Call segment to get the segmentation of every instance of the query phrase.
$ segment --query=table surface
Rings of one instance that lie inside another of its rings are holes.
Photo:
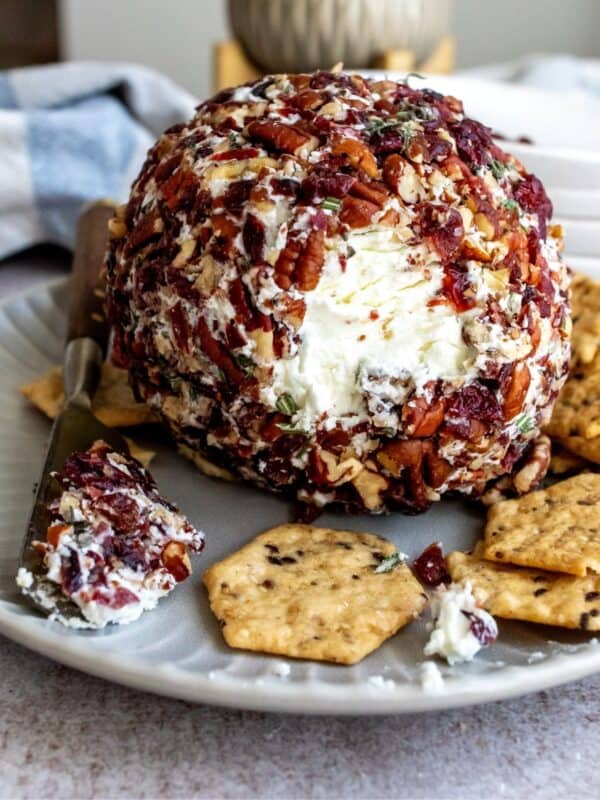
[[[600,735],[600,676],[511,701],[439,713],[382,717],[302,717],[227,710],[167,699],[121,687],[56,664],[0,637],[0,798],[96,798],[100,797],[195,798],[435,798],[528,797],[598,798],[598,743]],[[56,251],[39,250],[0,265],[0,299],[12,292],[66,272],[66,256]]]

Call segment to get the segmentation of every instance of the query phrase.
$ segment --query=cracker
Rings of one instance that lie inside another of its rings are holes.
[[[558,397],[551,420],[546,430],[550,435],[559,439],[574,436],[579,436],[590,439],[600,436],[600,370],[588,371],[580,370],[573,373],[568,379]]]
[[[460,552],[453,552],[448,555],[446,561],[451,576],[454,581],[468,580],[472,585],[475,596],[487,610],[495,616],[569,628],[593,631],[600,630],[600,575],[591,575],[584,578],[501,564],[482,560],[475,551],[472,555]]]
[[[392,543],[372,534],[333,530],[298,524],[285,524],[263,533],[240,550],[208,569],[203,576],[212,609],[223,627],[223,636],[231,647],[295,657],[349,664],[356,663],[417,616],[428,602],[420,584],[402,561],[393,566],[396,549]]]
[[[203,455],[197,451],[193,450],[185,444],[178,443],[178,449],[181,454],[188,459],[193,462],[196,467],[207,476],[221,479],[226,481],[233,482],[237,481],[236,477],[230,472],[224,468],[217,465],[210,461]]]
[[[549,473],[555,475],[564,475],[576,472],[581,472],[589,466],[589,462],[585,459],[560,446],[553,446],[549,469]]]
[[[572,283],[572,320],[573,324],[571,337],[572,359],[572,364],[588,364],[592,362],[600,349],[600,283],[584,275],[575,273]]]
[[[558,440],[560,444],[572,453],[596,464],[600,464],[600,436],[589,439],[579,436],[572,436],[564,438]]]
[[[92,408],[95,415],[101,422],[109,427],[128,427],[157,422],[156,416],[146,404],[137,402],[129,385],[126,371],[115,367],[109,363],[103,363],[101,381],[93,401]],[[36,407],[53,420],[58,414],[64,402],[64,394],[61,367],[54,367],[43,376],[20,388],[21,393]]]
[[[131,456],[135,458],[146,468],[148,467],[156,455],[156,452],[143,447],[130,438],[125,436],[124,438],[127,443],[129,450]]]
[[[545,489],[530,493],[520,498],[499,503],[489,509],[485,531],[485,546],[484,557],[490,560],[583,576],[590,570],[600,572],[600,473],[582,473]]]

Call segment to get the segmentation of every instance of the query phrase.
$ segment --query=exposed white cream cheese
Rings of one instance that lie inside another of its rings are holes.
[[[423,248],[410,247],[395,239],[392,231],[378,231],[349,237],[349,244],[354,252],[343,270],[336,252],[329,252],[318,287],[305,295],[306,313],[299,334],[301,341],[296,355],[275,363],[273,391],[277,395],[288,393],[293,397],[299,410],[294,420],[307,430],[324,411],[331,416],[347,415],[361,417],[366,416],[365,393],[371,380],[380,376],[412,380],[419,389],[430,380],[463,378],[473,365],[475,352],[465,342],[462,335],[463,317],[447,304],[428,306],[428,302],[441,290],[443,271],[439,263],[422,264],[428,252]]]
[[[443,586],[438,588],[432,600],[431,607],[434,622],[430,637],[424,649],[424,655],[429,656],[438,655],[446,659],[450,665],[472,660],[484,644],[473,632],[472,620],[476,617],[490,632],[495,639],[497,628],[494,618],[487,612],[478,606],[469,582],[462,583],[454,583],[447,587]]]

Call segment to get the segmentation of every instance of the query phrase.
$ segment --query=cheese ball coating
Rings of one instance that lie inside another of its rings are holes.
[[[129,369],[134,390],[163,417],[177,443],[256,485],[320,506],[337,504],[350,511],[423,510],[448,491],[478,497],[496,478],[511,473],[525,461],[566,377],[569,357],[569,273],[561,257],[561,227],[549,224],[553,208],[540,181],[494,142],[490,129],[466,116],[459,100],[401,82],[372,80],[343,73],[320,72],[302,75],[278,75],[221,93],[201,105],[191,121],[168,130],[150,151],[127,204],[111,223],[108,309],[115,333],[114,359]]]

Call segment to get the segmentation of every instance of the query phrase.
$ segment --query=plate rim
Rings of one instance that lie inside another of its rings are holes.
[[[442,710],[504,700],[547,689],[600,672],[600,636],[574,646],[574,650],[550,654],[539,662],[507,666],[484,674],[445,677],[443,692],[427,692],[416,683],[392,681],[381,687],[371,685],[366,681],[331,683],[317,682],[310,678],[301,683],[276,675],[262,676],[258,679],[240,678],[224,670],[195,674],[172,665],[159,666],[120,654],[84,650],[76,631],[68,637],[51,629],[57,625],[32,612],[16,612],[0,605],[0,632],[16,643],[53,660],[97,677],[136,689],[191,702],[255,711],[323,715],[407,714]],[[68,287],[69,277],[61,276],[12,293],[0,302],[0,312],[6,307],[39,293],[48,293],[61,286]]]

